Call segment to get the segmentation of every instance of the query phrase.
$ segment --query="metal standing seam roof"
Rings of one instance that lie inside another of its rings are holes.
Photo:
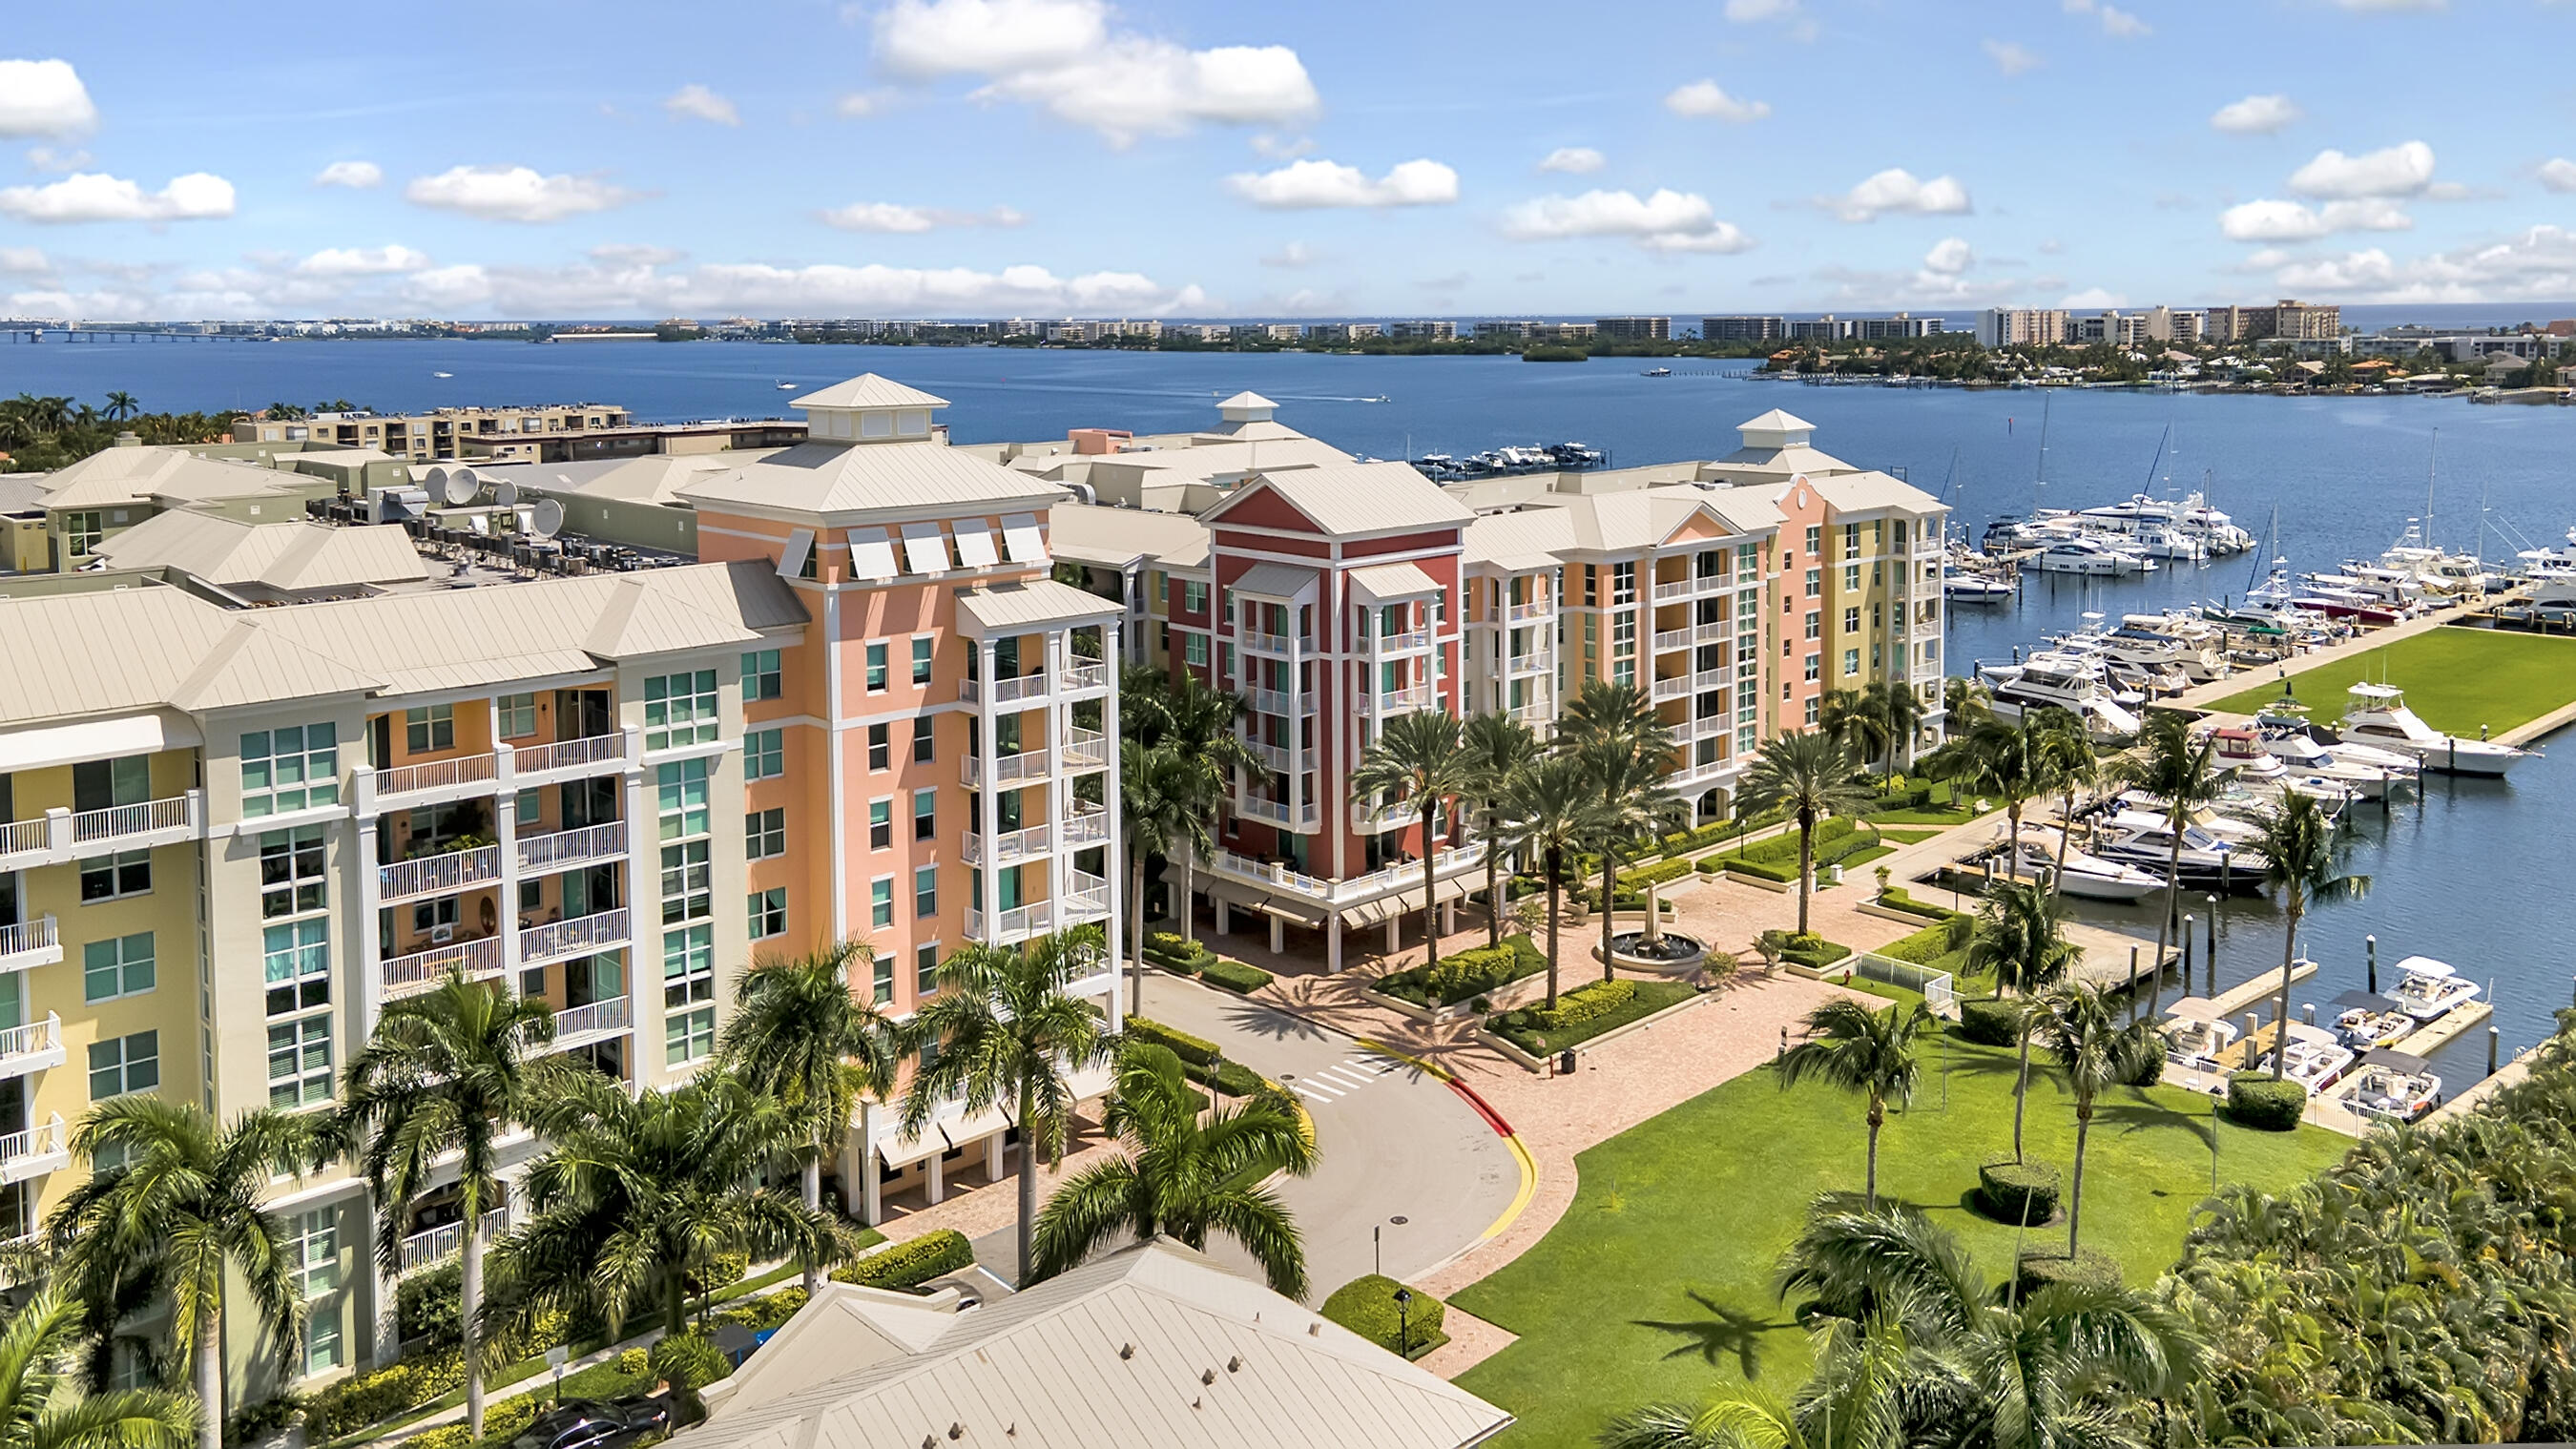
[[[1066,559],[1122,569],[1144,558],[1168,567],[1189,568],[1205,567],[1210,549],[1210,531],[1192,515],[1067,502],[1057,504],[1049,511],[1049,541],[1055,554]]]
[[[1408,464],[1398,462],[1329,464],[1273,474],[1262,474],[1202,516],[1214,523],[1246,496],[1265,488],[1282,498],[1328,534],[1351,535],[1469,523],[1475,515]]]
[[[1294,599],[1297,595],[1318,583],[1320,575],[1316,570],[1270,561],[1257,562],[1228,585],[1229,589],[1284,601]]]
[[[915,1449],[928,1437],[944,1445],[956,1425],[959,1442],[1039,1449],[1454,1449],[1480,1443],[1511,1423],[1511,1415],[1167,1239],[1128,1248],[965,1314],[923,1348],[886,1356],[834,1378],[764,1387],[755,1376],[721,1400],[708,1423],[681,1436],[686,1449]],[[814,1361],[795,1344],[807,1331],[847,1335],[846,1317],[874,1318],[876,1303],[836,1288],[783,1327],[762,1354],[781,1353],[782,1368]]]
[[[1361,593],[1381,601],[1441,592],[1444,586],[1417,565],[1410,562],[1397,562],[1353,569],[1348,576],[1350,584]]]
[[[296,478],[254,462],[205,458],[178,448],[158,446],[110,447],[49,474],[49,490],[43,506],[52,510],[128,506],[162,496],[198,500],[255,495],[319,480]]]
[[[1042,627],[1093,622],[1123,616],[1125,605],[1047,577],[958,592],[957,605],[960,618],[990,633],[1016,632]]]
[[[172,568],[217,585],[258,583],[284,592],[426,579],[427,569],[405,530],[397,525],[338,527],[300,519],[259,524],[201,512],[183,510],[159,514],[107,539],[97,551],[117,568]]]
[[[1562,508],[1528,508],[1479,516],[1462,534],[1462,564],[1490,566],[1509,573],[1552,567],[1560,563],[1559,552],[1575,547],[1569,511]]]
[[[790,400],[788,406],[800,408],[821,408],[946,407],[949,401],[873,373],[866,373]]]
[[[733,504],[831,514],[922,509],[939,506],[995,508],[1065,498],[1066,489],[934,440],[882,442],[809,441],[677,487],[675,494],[700,506]]]
[[[1922,513],[1944,511],[1944,506],[1933,496],[1883,472],[1865,471],[1810,478],[1811,483],[1832,509],[1844,513],[1888,509]]]

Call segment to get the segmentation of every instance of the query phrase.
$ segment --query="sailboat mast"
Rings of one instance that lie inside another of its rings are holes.
[[[2043,420],[2034,485],[2034,517],[2044,502],[2045,476],[2047,457],[2050,408],[2054,398],[2043,394]]]
[[[2436,548],[2433,526],[2434,520],[2435,485],[2438,466],[2438,426],[2432,430],[2432,438],[2428,456],[2427,500],[2424,517],[2423,543],[2428,550]]]

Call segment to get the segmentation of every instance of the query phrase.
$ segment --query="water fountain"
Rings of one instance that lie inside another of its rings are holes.
[[[1663,928],[1659,884],[1649,884],[1645,898],[1646,918],[1643,930],[1614,933],[1608,942],[1613,965],[1671,975],[1685,975],[1699,968],[1707,956],[1707,945],[1695,937]]]

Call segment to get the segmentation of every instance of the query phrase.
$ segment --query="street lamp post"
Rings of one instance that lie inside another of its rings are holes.
[[[1393,1300],[1399,1311],[1399,1355],[1409,1360],[1409,1305],[1413,1298],[1409,1289],[1399,1286],[1393,1294]]]

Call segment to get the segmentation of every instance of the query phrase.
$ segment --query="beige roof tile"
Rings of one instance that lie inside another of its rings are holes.
[[[1382,462],[1329,465],[1259,476],[1202,516],[1213,523],[1258,489],[1269,489],[1330,534],[1355,534],[1469,523],[1475,515],[1407,463]]]
[[[997,509],[1004,506],[1044,506],[1067,496],[1065,489],[935,440],[849,443],[810,440],[753,462],[680,485],[675,493],[701,507],[719,509],[728,504],[827,515],[920,510],[938,506]]]
[[[988,634],[1006,634],[1036,628],[1091,622],[1123,616],[1123,604],[1045,577],[958,592],[957,607],[961,619]]]
[[[946,407],[949,401],[873,373],[867,373],[826,387],[815,392],[792,399],[788,406],[809,408]]]

